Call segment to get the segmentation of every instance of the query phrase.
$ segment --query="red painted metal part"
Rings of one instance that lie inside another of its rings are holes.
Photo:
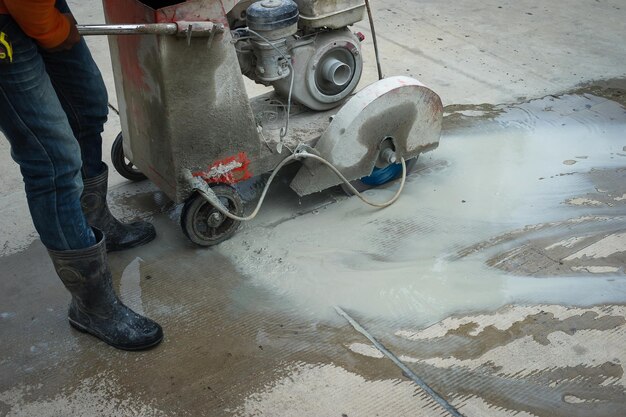
[[[233,184],[252,178],[253,175],[249,169],[250,160],[244,151],[238,154],[215,162],[204,171],[200,171],[193,173],[193,176],[203,178],[208,184]]]

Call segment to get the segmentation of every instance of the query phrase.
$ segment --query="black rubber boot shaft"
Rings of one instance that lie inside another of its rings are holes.
[[[119,221],[111,214],[106,200],[108,185],[108,166],[103,163],[103,172],[99,175],[95,177],[83,179],[84,189],[81,198],[81,204],[83,212],[89,225],[103,231],[106,237],[106,247],[109,252],[127,249],[139,246],[147,243],[151,241],[156,237],[156,232],[152,224],[144,221],[139,221],[129,224],[125,224]]]
[[[108,266],[104,235],[98,230],[94,228],[97,244],[86,249],[63,251],[48,251],[58,275],[67,289],[72,295],[68,316],[70,324],[78,330],[92,334],[110,345],[119,349],[130,350],[143,350],[157,345],[163,338],[162,328],[155,322],[136,313],[121,302],[113,290],[111,274]]]

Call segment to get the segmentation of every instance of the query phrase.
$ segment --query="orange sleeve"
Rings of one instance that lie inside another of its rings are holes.
[[[70,24],[68,20],[59,10],[54,7],[56,0],[4,0],[4,4],[9,13],[27,35],[36,40],[43,48],[53,48],[58,46],[66,40],[70,32]]]

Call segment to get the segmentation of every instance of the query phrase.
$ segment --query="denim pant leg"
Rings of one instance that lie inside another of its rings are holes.
[[[84,217],[80,203],[82,188],[80,148],[74,136],[68,120],[45,69],[44,62],[34,41],[25,35],[14,21],[8,15],[0,15],[0,29],[13,47],[12,62],[5,60],[0,61],[0,129],[10,141],[12,158],[20,165],[32,219],[44,245],[53,250],[81,249],[95,244],[95,238]]]
[[[84,178],[90,178],[101,174],[103,170],[102,157],[102,136],[103,126],[107,119],[108,109],[108,98],[106,88],[100,72],[83,38],[81,41],[70,50],[51,53],[40,51],[45,63],[46,69],[68,118],[73,132],[80,146],[83,164],[82,173]],[[55,5],[61,12],[66,13],[71,11],[64,0],[58,0]]]

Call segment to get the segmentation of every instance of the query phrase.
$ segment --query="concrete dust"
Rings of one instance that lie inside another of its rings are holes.
[[[606,258],[611,255],[626,252],[626,232],[622,232],[609,235],[577,252],[563,259],[570,260],[584,258],[590,258],[595,259],[602,258]]]
[[[566,203],[570,205],[577,205],[598,206],[602,206],[603,204],[602,202],[595,200],[581,197],[577,197],[567,200],[566,199]]]
[[[603,266],[574,266],[570,268],[574,271],[582,271],[594,274],[613,273],[621,272],[619,267]]]
[[[361,343],[351,343],[348,348],[352,351],[359,354],[370,357],[377,358],[383,358],[384,356],[375,346],[367,344]]]

